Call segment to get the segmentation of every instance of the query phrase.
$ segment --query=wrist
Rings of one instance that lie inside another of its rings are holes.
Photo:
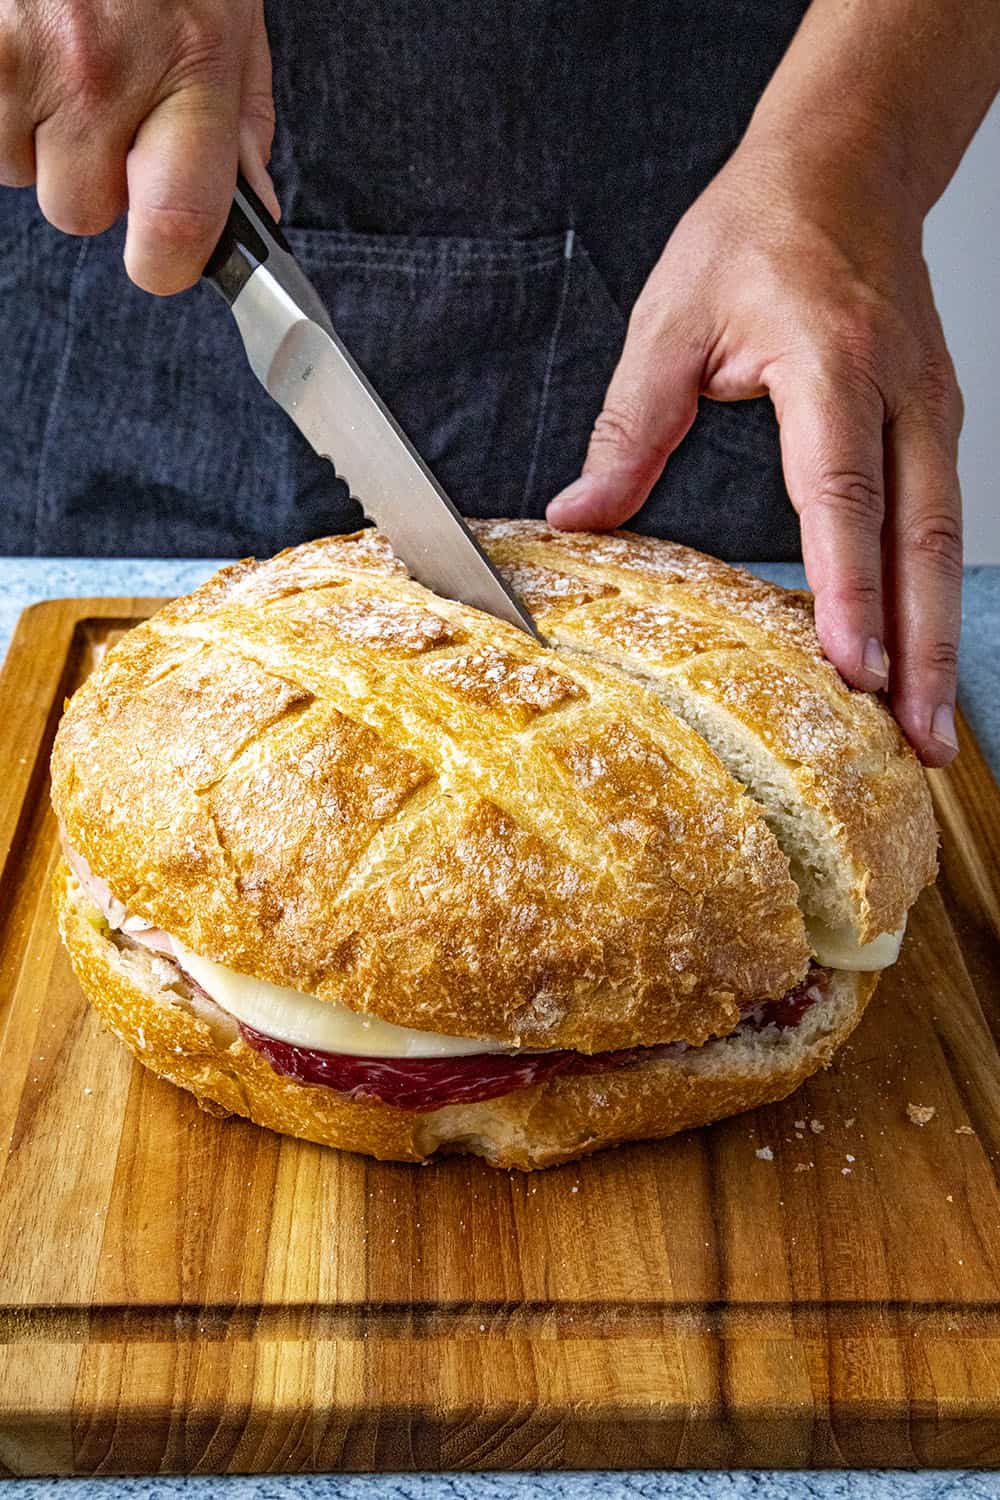
[[[872,249],[882,242],[919,244],[923,219],[937,195],[925,175],[911,166],[910,154],[873,112],[864,112],[856,102],[849,108],[828,108],[815,101],[807,112],[783,108],[759,108],[732,160],[734,170],[760,183],[773,202],[784,202],[798,217],[805,217],[838,237],[846,224],[870,237]]]
[[[949,181],[1000,84],[1000,7],[995,0],[964,0],[961,5],[941,7],[939,0],[883,0],[875,7],[862,0],[813,0],[797,35],[758,103],[744,142],[767,153],[785,153],[784,171],[794,177],[798,160],[804,177],[820,185],[826,178],[832,192],[861,198],[870,194],[869,214],[875,218],[883,207],[910,227],[918,227]]]

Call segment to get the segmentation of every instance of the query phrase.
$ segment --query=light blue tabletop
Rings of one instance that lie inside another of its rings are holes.
[[[997,1474],[956,1471],[918,1473],[857,1471],[784,1473],[771,1470],[732,1473],[659,1471],[610,1473],[442,1474],[366,1476],[285,1476],[106,1479],[23,1480],[6,1482],[2,1494],[12,1500],[998,1500]]]
[[[869,1472],[786,1473],[763,1471],[733,1473],[637,1471],[589,1474],[316,1476],[26,1480],[6,1481],[0,1500],[147,1500],[187,1497],[191,1500],[358,1500],[534,1500],[674,1500],[999,1500],[1000,1475],[959,1471],[912,1474]],[[5,650],[19,610],[39,599],[64,596],[176,594],[191,589],[220,564],[212,561],[0,558],[0,655]],[[1000,777],[1000,568],[979,567],[966,570],[959,700],[995,774]],[[754,571],[786,585],[801,585],[803,571],[792,564],[754,565]]]

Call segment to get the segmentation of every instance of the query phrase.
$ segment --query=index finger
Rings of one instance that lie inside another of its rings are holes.
[[[221,234],[231,206],[236,182],[239,142],[240,71],[237,66],[234,76],[223,83],[188,85],[164,99],[142,122],[127,159],[129,210],[125,254],[126,268],[131,279],[148,292],[166,296],[192,286],[199,278]]]
[[[874,393],[861,395],[848,378],[840,380],[790,371],[771,392],[779,420],[783,467],[789,495],[800,517],[803,557],[808,581],[815,597],[816,627],[823,650],[851,686],[872,691],[885,687],[888,671],[883,629],[881,536],[884,513],[883,407]]]

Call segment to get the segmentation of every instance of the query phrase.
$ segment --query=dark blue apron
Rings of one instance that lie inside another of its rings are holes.
[[[289,238],[349,346],[462,510],[471,515],[540,516],[550,497],[578,473],[592,424],[623,341],[628,310],[676,221],[729,155],[807,5],[803,0],[518,0],[457,9],[427,0],[379,0],[343,8],[316,0],[274,0],[269,9],[278,122],[273,168]],[[361,525],[360,510],[251,376],[231,315],[207,286],[165,301],[138,292],[124,277],[121,226],[93,240],[65,238],[41,220],[31,191],[0,190],[0,340],[2,344],[0,551],[32,554],[184,555],[264,554],[310,537]],[[768,401],[709,403],[634,525],[733,557],[793,557],[798,531],[782,485],[775,423]]]

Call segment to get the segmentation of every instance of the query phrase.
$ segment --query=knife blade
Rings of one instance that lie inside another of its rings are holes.
[[[395,553],[419,582],[436,592],[501,617],[544,643],[527,609],[500,576],[463,519],[338,336],[319,295],[298,264],[276,224],[241,177],[224,233],[203,274],[224,296],[238,325],[251,367],[274,400],[285,410],[320,456],[330,461],[368,517],[385,533]]]

